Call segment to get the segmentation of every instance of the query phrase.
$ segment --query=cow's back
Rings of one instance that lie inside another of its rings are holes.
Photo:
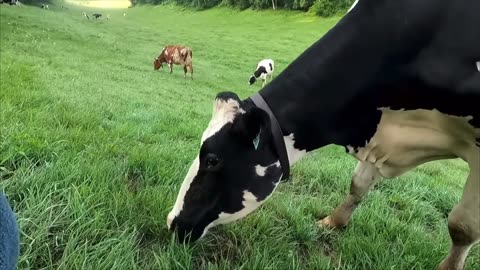
[[[174,64],[181,64],[179,65],[187,64],[185,65],[191,64],[192,60],[192,49],[186,46],[172,45],[168,45],[170,46],[166,46],[164,50],[166,51],[165,55],[166,55],[167,62],[171,62],[170,61]]]
[[[449,114],[468,116],[474,111],[476,115],[475,125],[480,127],[480,109],[478,105],[480,101],[480,71],[476,64],[480,61],[480,32],[474,25],[480,25],[480,1],[475,0],[446,1],[437,22],[431,38],[424,48],[420,50],[410,69],[410,81],[418,80],[424,87],[423,101],[428,101],[439,106],[434,106]]]

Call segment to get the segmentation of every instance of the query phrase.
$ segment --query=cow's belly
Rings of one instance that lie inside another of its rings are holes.
[[[378,126],[377,131],[365,147],[359,148],[357,152],[352,154],[358,159],[362,161],[366,161],[375,165],[382,176],[389,178],[397,176],[425,162],[442,159],[459,157],[466,160],[472,151],[478,151],[478,147],[475,146],[475,138],[480,137],[480,129],[475,129],[467,122],[470,118],[450,116],[443,114],[437,111],[423,110],[399,111],[395,111],[387,109],[382,109],[382,117]]]

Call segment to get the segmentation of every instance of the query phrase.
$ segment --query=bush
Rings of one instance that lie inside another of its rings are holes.
[[[277,9],[286,9],[307,11],[311,11],[320,16],[325,17],[331,16],[347,10],[354,1],[355,0],[274,0]],[[173,0],[174,3],[185,6],[198,7],[196,8],[207,9],[219,5],[220,3],[243,10],[248,8],[261,9],[272,9],[272,0],[196,0]],[[168,0],[130,0],[132,5],[143,4],[152,4],[154,5],[163,3]]]
[[[224,0],[223,3],[224,3],[228,6],[238,8],[242,10],[249,8],[252,4],[251,0]]]
[[[323,17],[329,17],[345,11],[353,4],[354,0],[315,0],[317,1],[313,4],[309,10],[313,12],[317,15]]]
[[[271,0],[253,0],[252,7],[256,9],[270,9],[272,8],[272,4]]]
[[[217,5],[222,1],[220,0],[177,0],[177,3],[184,5],[189,5],[188,3],[189,1],[191,6],[200,8],[205,9],[211,8]],[[185,3],[179,3],[181,2],[187,2]]]
[[[292,9],[299,10],[307,11],[315,2],[315,0],[294,0],[293,3]]]

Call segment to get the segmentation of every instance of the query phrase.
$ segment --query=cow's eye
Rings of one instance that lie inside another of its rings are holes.
[[[212,153],[208,153],[206,157],[206,167],[208,170],[212,170],[218,168],[220,161],[217,155],[216,155]]]

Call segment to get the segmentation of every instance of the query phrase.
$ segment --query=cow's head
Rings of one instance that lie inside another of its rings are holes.
[[[272,140],[269,116],[266,112],[254,106],[241,101],[236,94],[229,92],[224,92],[217,95],[214,105],[212,118],[202,137],[199,153],[193,162],[181,186],[175,205],[168,215],[167,224],[171,230],[175,230],[180,241],[193,241],[203,236],[210,228],[219,224],[224,224],[242,218],[260,206],[274,191],[282,175],[282,169],[278,160]]]
[[[263,66],[261,66],[257,68],[257,69],[254,73],[250,78],[249,80],[249,84],[251,85],[257,81],[255,80],[263,75],[264,77],[267,73],[267,71],[265,67]]]
[[[256,82],[256,78],[253,74],[249,79],[249,84],[251,85],[255,83]]]
[[[159,58],[155,58],[153,63],[154,69],[154,70],[158,70],[163,67],[162,62],[160,58],[159,56]]]

